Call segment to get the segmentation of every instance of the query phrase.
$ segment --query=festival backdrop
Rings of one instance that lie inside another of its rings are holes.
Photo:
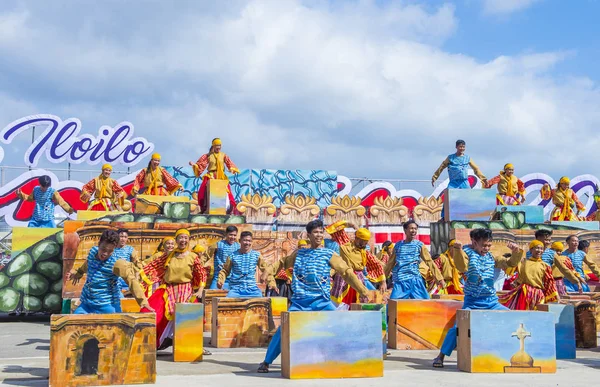
[[[287,195],[296,195],[302,193],[307,196],[316,197],[318,205],[323,209],[329,205],[332,197],[348,195],[359,197],[363,206],[370,207],[377,197],[403,198],[403,204],[411,211],[417,204],[419,199],[432,196],[436,198],[440,197],[447,186],[448,180],[444,181],[431,192],[421,192],[411,189],[397,189],[391,182],[379,181],[373,182],[365,186],[353,186],[352,180],[333,171],[315,170],[251,170],[245,169],[239,175],[229,175],[232,192],[237,203],[243,195],[256,193],[273,197],[273,204],[278,207]],[[79,200],[82,185],[86,183],[72,180],[60,181],[55,174],[48,170],[34,169],[21,175],[0,188],[0,217],[4,217],[7,224],[13,227],[26,226],[33,211],[33,203],[23,202],[16,196],[16,189],[28,193],[38,184],[37,177],[48,174],[52,180],[52,185],[75,210],[86,210],[86,205]],[[553,188],[557,183],[551,176],[540,173],[521,176],[527,190],[526,205],[541,205],[547,220],[553,207],[551,201],[541,199],[539,191],[546,182]],[[592,175],[586,174],[571,178],[571,186],[587,209],[581,214],[586,216],[597,210],[593,195],[600,185],[598,178]],[[165,167],[184,185],[184,190],[181,194],[189,196],[198,191],[202,179],[194,177],[191,167]],[[126,191],[130,193],[137,171],[117,180]],[[469,179],[473,188],[481,188],[481,184],[475,176],[471,175]],[[56,209],[57,214],[66,215],[58,205]]]

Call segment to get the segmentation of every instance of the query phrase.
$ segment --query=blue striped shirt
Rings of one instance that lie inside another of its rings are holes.
[[[227,259],[231,254],[240,249],[240,245],[237,241],[232,244],[227,243],[225,240],[222,240],[217,243],[217,248],[215,253],[214,262],[214,277],[218,276],[218,273],[222,270],[225,263]]]
[[[50,187],[43,193],[40,186],[36,186],[33,190],[33,196],[35,203],[34,211],[33,212],[32,218],[37,221],[42,221],[46,222],[54,219],[54,215],[55,205],[53,201],[53,196],[56,190]]]
[[[488,252],[484,257],[468,246],[464,246],[463,250],[469,259],[466,279],[464,289],[464,293],[466,296],[477,297],[497,297],[495,288],[494,287],[494,277],[495,261],[493,255]]]
[[[396,283],[421,277],[419,270],[419,265],[421,261],[421,250],[425,248],[423,242],[416,239],[410,242],[403,241],[396,243],[394,248],[396,259],[395,265],[392,270],[392,278],[394,283]]]
[[[117,283],[118,276],[113,273],[114,264],[118,259],[118,255],[112,254],[107,260],[103,261],[97,258],[98,247],[94,246],[90,251],[87,259],[88,265],[87,277],[81,293],[81,302],[90,305],[97,306],[101,306],[118,303],[120,298],[120,292]]]
[[[331,278],[330,274],[331,268],[329,262],[334,253],[332,250],[325,248],[319,248],[315,249],[309,248],[307,249],[299,249],[297,252],[293,269],[292,290],[292,300],[297,300],[305,303],[307,299],[319,299],[330,300],[331,286]]]
[[[251,250],[243,255],[239,250],[232,253],[229,257],[231,261],[231,269],[229,279],[229,284],[230,288],[237,286],[244,285],[248,288],[257,288],[258,290],[256,279],[256,272],[260,255],[258,251]]]
[[[578,250],[572,253],[568,253],[568,250],[566,250],[562,253],[562,255],[569,257],[576,271],[580,275],[582,279],[586,279],[585,274],[583,268],[583,262],[586,256],[585,252],[581,250]]]

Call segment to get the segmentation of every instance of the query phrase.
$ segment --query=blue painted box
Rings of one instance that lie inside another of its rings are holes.
[[[489,189],[446,189],[444,195],[444,221],[451,221],[460,220],[467,221],[489,221],[496,207],[496,191]]]
[[[460,310],[457,312],[458,368],[462,371],[476,373],[556,373],[556,366],[555,318],[553,314],[536,311],[502,311],[480,310]]]
[[[555,318],[556,353],[556,359],[576,359],[575,321],[574,314],[574,306],[569,304],[558,304],[552,303],[550,304],[543,304],[538,306],[538,310],[552,313]]]

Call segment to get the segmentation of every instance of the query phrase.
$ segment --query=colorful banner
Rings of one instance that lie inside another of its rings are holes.
[[[351,195],[361,198],[361,204],[366,207],[372,206],[376,198],[396,197],[403,198],[403,204],[411,211],[417,205],[420,198],[441,196],[448,183],[448,179],[430,192],[423,193],[412,189],[397,189],[391,182],[377,181],[361,187],[354,187],[351,180],[332,171],[296,170],[291,171],[277,170],[241,170],[240,174],[229,175],[231,188],[236,201],[240,201],[242,194],[257,193],[273,197],[273,202],[278,208],[283,202],[286,195],[296,195],[301,193],[318,199],[317,204],[323,209],[331,203],[331,198],[335,196]],[[83,210],[87,207],[79,198],[81,188],[86,182],[70,181],[59,181],[55,174],[47,170],[39,169],[26,172],[0,188],[0,214],[10,226],[26,226],[33,211],[33,203],[20,201],[15,194],[17,188],[28,194],[38,184],[37,177],[48,174],[52,180],[52,185],[75,210]],[[556,181],[546,174],[538,173],[521,177],[527,191],[526,198],[526,205],[539,205],[543,207],[546,220],[554,206],[550,200],[542,200],[538,192],[545,183],[549,184],[553,189],[556,185]],[[592,175],[587,174],[571,178],[571,187],[585,206],[586,210],[581,215],[587,216],[597,210],[593,195],[600,185],[598,178]],[[201,179],[194,176],[190,167],[165,167],[169,172],[183,184],[184,190],[182,194],[191,197],[199,188]],[[130,193],[137,171],[117,180],[127,193]],[[481,184],[475,176],[470,176],[471,188],[481,188]],[[57,214],[65,214],[57,205]]]

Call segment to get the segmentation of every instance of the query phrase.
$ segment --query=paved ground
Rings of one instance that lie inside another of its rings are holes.
[[[557,374],[543,375],[467,374],[457,370],[454,355],[443,370],[431,370],[431,359],[437,354],[432,351],[391,351],[392,355],[385,362],[385,378],[369,379],[323,380],[282,380],[278,361],[272,367],[272,373],[265,375],[256,373],[256,367],[263,358],[265,350],[242,349],[231,350],[208,348],[213,352],[213,356],[207,356],[203,362],[195,364],[173,363],[169,350],[159,352],[157,366],[158,373],[157,385],[168,386],[216,386],[225,387],[237,385],[266,387],[271,386],[373,386],[453,386],[476,385],[499,386],[582,386],[596,383],[600,377],[600,349],[578,351],[578,360],[559,361]],[[49,324],[44,318],[32,319],[0,318],[0,381],[3,385],[26,386],[48,386]]]

